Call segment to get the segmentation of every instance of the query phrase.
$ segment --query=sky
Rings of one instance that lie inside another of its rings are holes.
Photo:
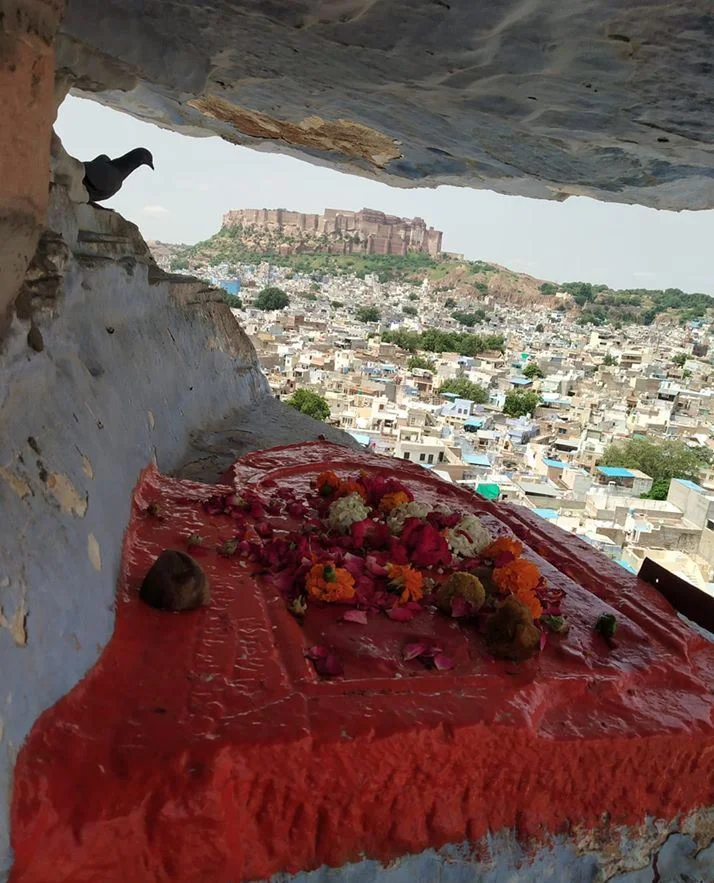
[[[137,224],[147,239],[190,244],[208,237],[219,230],[223,213],[235,208],[282,208],[305,212],[322,212],[326,207],[353,210],[367,207],[406,217],[418,216],[444,233],[443,249],[477,259],[492,262],[548,280],[601,282],[615,288],[677,288],[714,294],[714,271],[710,255],[714,234],[714,211],[675,213],[573,197],[563,203],[499,195],[489,191],[451,187],[400,189],[317,166],[288,157],[238,147],[216,137],[196,138],[164,130],[93,102],[70,96],[61,106],[55,128],[69,154],[85,161],[103,153],[116,157],[137,146],[147,147],[154,155],[155,172],[144,166],[128,178],[119,194],[105,204]]]

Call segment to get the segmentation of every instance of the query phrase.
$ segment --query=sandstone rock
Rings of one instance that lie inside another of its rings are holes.
[[[565,4],[544,0],[474,0],[312,3],[250,1],[238,4],[143,0],[110,0],[99,7],[90,0],[71,0],[58,47],[61,68],[73,76],[76,87],[132,114],[181,131],[218,134],[233,142],[289,153],[399,185],[456,184],[559,200],[573,194],[674,209],[714,207],[712,76],[710,9],[702,0],[625,0],[571,0]]]

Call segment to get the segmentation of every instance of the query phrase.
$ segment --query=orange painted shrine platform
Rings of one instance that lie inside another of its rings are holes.
[[[302,624],[288,612],[284,598],[253,562],[216,555],[215,545],[230,535],[230,518],[206,513],[203,503],[221,488],[174,480],[148,469],[138,488],[126,537],[114,636],[84,680],[38,720],[17,761],[13,806],[14,883],[119,883],[149,881],[232,883],[372,857],[382,860],[466,840],[477,846],[484,834],[514,828],[523,840],[543,841],[549,834],[602,827],[639,824],[648,816],[666,819],[714,804],[714,646],[681,621],[655,590],[584,544],[520,508],[488,503],[411,465],[318,442],[247,455],[233,467],[236,485],[269,496],[277,487],[302,491],[325,468],[346,475],[365,470],[397,476],[420,500],[478,514],[493,532],[517,534],[551,586],[565,589],[563,611],[571,626],[567,635],[553,635],[537,658],[518,664],[489,658],[480,636],[462,622],[424,612],[405,623],[374,615],[366,625],[344,622],[334,605],[310,609]],[[179,547],[194,530],[209,538],[197,557],[212,583],[212,606],[185,614],[160,613],[139,602],[138,591],[143,575],[162,548]],[[411,641],[437,642],[455,663],[450,672],[427,669],[416,659],[404,662],[402,648]],[[315,643],[332,647],[344,663],[344,676],[322,680],[304,652]],[[592,627],[602,613],[615,613],[620,627],[611,647]],[[162,519],[146,517],[147,503],[159,499],[166,514]],[[281,516],[267,519],[280,531]]]

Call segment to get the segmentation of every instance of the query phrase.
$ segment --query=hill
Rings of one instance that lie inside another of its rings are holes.
[[[714,318],[714,298],[702,293],[686,293],[679,289],[612,289],[605,285],[580,282],[557,283],[514,271],[496,264],[475,260],[467,260],[445,254],[434,256],[423,252],[409,251],[402,255],[382,254],[330,254],[330,237],[302,243],[297,251],[294,238],[274,229],[245,229],[239,224],[224,227],[207,240],[191,245],[156,243],[171,270],[204,275],[220,266],[229,274],[237,274],[240,265],[267,262],[291,268],[295,273],[309,275],[355,275],[362,278],[375,273],[382,282],[408,282],[420,284],[426,277],[436,292],[453,293],[456,298],[472,298],[475,303],[491,298],[497,301],[539,309],[553,309],[568,313],[581,324],[611,324],[617,327],[630,323],[648,325],[657,320],[686,322],[693,319]],[[285,253],[287,244],[293,253]]]

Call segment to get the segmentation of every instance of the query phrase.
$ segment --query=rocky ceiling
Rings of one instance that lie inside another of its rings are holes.
[[[714,207],[714,9],[711,0],[331,0],[308,2],[285,0],[103,0],[70,0],[58,44],[58,66],[79,90],[141,118],[190,134],[217,134],[235,143],[294,155],[402,186],[453,184],[558,200],[574,194],[672,209],[701,209]]]

